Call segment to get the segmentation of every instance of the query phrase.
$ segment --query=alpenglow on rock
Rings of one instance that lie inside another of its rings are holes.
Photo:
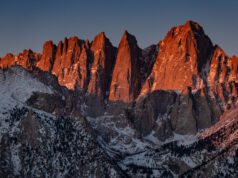
[[[49,73],[52,69],[54,63],[56,51],[56,47],[53,43],[52,41],[48,41],[44,43],[43,50],[41,60],[40,59],[38,63],[37,64],[37,68],[38,66],[41,70],[45,71],[49,71]]]
[[[113,65],[114,63],[114,48],[108,38],[107,39],[104,32],[103,32],[98,35],[95,38],[92,42],[91,48],[90,48],[93,54],[93,62],[91,70],[91,76],[88,87],[88,92],[94,94],[92,95],[100,96],[104,97],[106,93],[106,90],[109,84],[111,74]]]
[[[188,21],[185,25],[174,27],[169,31],[164,40],[160,42],[159,47],[159,52],[155,63],[151,73],[147,79],[143,87],[140,95],[157,90],[182,90],[189,86],[193,88],[200,88],[203,83],[201,76],[201,70],[204,66],[209,58],[210,53],[212,49],[212,44],[209,38],[205,34],[202,28],[196,22]]]
[[[126,102],[126,103],[131,102],[137,97],[140,87],[140,67],[139,58],[141,54],[141,51],[137,45],[137,42],[135,37],[130,34],[126,31],[125,31],[119,45],[116,61],[115,66],[113,70],[112,79],[110,90],[109,100],[115,101],[120,100]]]
[[[0,60],[0,154],[0,177],[131,177],[238,177],[238,136],[238,108],[238,83],[237,79],[238,57],[229,57],[218,45],[213,45],[200,26],[196,22],[189,21],[183,25],[171,29],[163,41],[141,50],[134,36],[125,31],[118,48],[114,47],[103,32],[97,35],[93,41],[82,40],[77,37],[66,38],[57,45],[48,40],[44,45],[42,54],[27,50],[17,55],[8,54]],[[202,131],[201,138],[196,138]]]
[[[156,44],[142,50],[137,44],[136,38],[125,30],[118,48],[114,47],[106,36],[104,32],[98,34],[92,42],[85,40],[81,40],[76,37],[66,38],[56,46],[51,40],[44,44],[42,55],[30,50],[25,50],[21,53],[17,55],[8,54],[4,57],[0,59],[0,68],[6,69],[14,65],[20,65],[28,70],[32,71],[36,68],[46,71],[56,76],[60,85],[65,86],[71,90],[80,89],[102,99],[107,99],[111,101],[122,101],[126,103],[137,101],[143,96],[158,90],[172,90],[181,92],[189,87],[194,91],[204,90],[206,96],[213,97],[218,103],[220,99],[224,106],[220,106],[221,110],[231,107],[230,101],[234,105],[236,99],[231,101],[231,97],[237,92],[234,88],[237,81],[238,58],[234,56],[231,58],[227,56],[223,50],[216,45],[214,46],[209,38],[205,33],[202,27],[198,24],[190,20],[183,25],[171,29],[163,40]],[[229,99],[223,94],[228,93]],[[214,96],[219,95],[218,99]],[[209,86],[209,90],[205,89]]]
[[[69,89],[73,90],[75,89],[75,85],[78,84],[80,88],[84,89],[85,90],[87,86],[89,74],[89,62],[90,58],[88,53],[89,47],[88,41],[79,40],[77,37],[72,37],[68,39],[66,37],[63,44],[60,40],[58,45],[55,60],[52,71],[52,74],[56,75],[58,78],[59,84],[65,86]]]

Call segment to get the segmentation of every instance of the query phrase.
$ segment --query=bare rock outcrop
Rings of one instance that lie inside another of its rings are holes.
[[[95,38],[92,43],[91,48],[90,48],[93,54],[93,62],[91,70],[91,76],[88,87],[87,91],[92,94],[96,96],[103,97],[105,97],[107,87],[108,87],[112,70],[112,69],[114,62],[114,48],[108,38],[107,39],[104,32],[103,32],[98,35]]]
[[[137,45],[137,42],[134,36],[133,36],[126,31],[125,31],[122,38],[120,43],[119,46],[117,55],[114,70],[113,68],[112,79],[110,89],[109,100],[114,101],[120,100],[126,103],[128,103],[133,102],[139,93],[141,77],[140,74],[140,65],[139,60],[141,53],[140,49]]]
[[[89,63],[90,59],[88,53],[89,46],[88,41],[79,40],[77,37],[71,37],[69,40],[65,37],[64,43],[60,42],[59,43],[57,49],[56,55],[55,62],[53,66],[52,73],[58,77],[59,84],[65,86],[69,89],[74,90],[76,85],[76,84],[81,88],[85,90],[86,90],[88,82],[90,70],[89,69]]]
[[[209,38],[205,34],[202,28],[196,22],[188,21],[187,23],[181,26],[175,27],[170,30],[166,36],[164,40],[159,43],[159,52],[157,58],[150,75],[147,79],[141,91],[140,96],[155,90],[182,90],[189,86],[193,88],[198,88],[202,87],[203,83],[200,73],[202,69],[206,63],[209,55],[212,48],[212,44]]]
[[[56,47],[52,41],[48,41],[44,43],[43,50],[41,59],[38,61],[37,66],[39,68],[44,71],[46,71],[50,72],[52,69],[54,63],[56,51]]]

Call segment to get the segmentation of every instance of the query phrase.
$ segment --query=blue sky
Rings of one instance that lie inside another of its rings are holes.
[[[82,1],[76,0],[13,0],[0,0],[0,57],[5,56],[6,53],[12,53],[16,54],[20,52],[24,49],[32,49],[33,51],[42,52],[43,43],[48,40],[53,40],[56,44],[65,37],[77,36],[81,39],[86,39],[93,40],[94,36],[103,31],[104,31],[114,46],[118,46],[125,28],[132,34],[136,36],[139,45],[142,49],[163,39],[171,27],[183,24],[188,20],[192,20],[198,22],[204,29],[206,34],[210,37],[214,44],[218,44],[228,55],[238,54],[238,0],[202,0],[198,1],[192,0],[106,0],[86,0]]]

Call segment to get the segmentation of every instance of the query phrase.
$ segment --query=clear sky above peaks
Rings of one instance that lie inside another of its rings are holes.
[[[4,56],[8,53],[16,54],[23,51],[23,49],[32,49],[33,51],[42,52],[43,43],[48,40],[53,40],[56,44],[65,37],[77,36],[81,39],[89,39],[90,41],[99,33],[104,31],[114,46],[118,45],[125,29],[130,33],[136,36],[139,45],[142,49],[163,39],[171,27],[184,24],[188,20],[192,20],[197,22],[203,27],[206,34],[210,37],[214,44],[218,44],[229,56],[238,55],[238,0],[201,0],[197,1],[187,0],[110,0],[86,0],[82,1],[78,0],[0,0],[0,57]]]

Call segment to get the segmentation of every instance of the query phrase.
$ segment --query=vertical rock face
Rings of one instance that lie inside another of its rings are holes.
[[[109,100],[116,101],[116,100],[120,100],[127,103],[134,101],[134,100],[137,96],[140,88],[140,83],[141,79],[140,74],[140,63],[139,59],[141,55],[141,51],[139,47],[137,46],[137,42],[134,36],[130,35],[127,31],[125,31],[122,38],[119,46],[117,55],[115,65],[112,76],[112,80],[111,82]]]
[[[214,50],[210,66],[210,69],[208,79],[209,86],[213,86],[217,83],[224,83],[224,82],[228,76],[225,74],[227,74],[227,70],[229,70],[227,65],[228,59],[228,58],[224,52],[220,47],[216,46]]]
[[[57,75],[55,76],[59,76],[62,72],[62,68],[63,66],[61,65],[62,61],[63,47],[63,43],[61,40],[58,44],[56,52],[55,60],[53,66],[52,70],[52,74]],[[67,42],[65,38],[65,43]]]
[[[56,50],[56,46],[54,45],[52,41],[49,41],[45,42],[45,43],[43,47],[43,51],[42,56],[40,60],[37,64],[37,67],[44,71],[49,71],[49,73],[52,69],[54,62]]]
[[[230,69],[230,73],[228,81],[230,82],[234,81],[234,82],[238,83],[238,78],[237,74],[238,70],[238,58],[235,56],[233,56],[228,62]]]
[[[196,22],[189,21],[183,25],[172,28],[161,42],[156,45],[152,45],[145,49],[141,50],[137,44],[136,38],[126,31],[123,36],[117,50],[113,47],[111,43],[104,33],[98,34],[92,42],[81,40],[76,37],[72,37],[59,42],[58,46],[55,46],[52,41],[48,41],[44,45],[42,54],[32,52],[31,50],[24,50],[23,53],[16,55],[9,54],[0,59],[0,68],[5,69],[15,65],[20,65],[29,70],[33,70],[37,67],[56,76],[60,85],[65,86],[70,90],[81,89],[83,92],[77,90],[77,94],[81,96],[85,92],[89,93],[81,97],[83,101],[79,105],[83,102],[88,107],[83,111],[99,116],[110,110],[114,113],[120,113],[123,109],[131,107],[140,110],[139,115],[135,114],[136,121],[135,126],[144,135],[148,134],[153,128],[157,137],[162,139],[169,135],[174,131],[181,134],[195,134],[198,130],[206,128],[215,123],[223,112],[237,106],[238,100],[238,58],[234,56],[232,58],[228,57],[220,47],[213,45],[200,26]],[[166,112],[156,113],[162,107],[167,108]],[[113,103],[106,104],[107,99],[111,101],[121,101],[123,102]],[[161,92],[155,93],[159,90],[165,90],[165,93]],[[146,103],[140,105],[140,101],[145,101]],[[166,101],[167,96],[172,100]],[[176,100],[173,98],[176,92]],[[171,90],[174,91],[171,97]],[[131,103],[135,101],[135,98],[137,103]],[[189,92],[185,91],[189,88]],[[167,127],[170,129],[163,129]]]
[[[220,106],[220,110],[223,112],[231,108],[234,108],[237,104],[238,99],[237,96],[237,89],[238,91],[237,84],[238,80],[237,75],[238,61],[237,57],[233,56],[232,58],[228,57],[225,53],[219,46],[215,46],[214,49],[210,65],[210,70],[207,78],[209,89],[210,87],[209,95],[214,98],[216,98],[216,99]]]
[[[151,73],[153,67],[157,56],[158,56],[159,45],[158,44],[156,45],[152,45],[142,50],[142,57],[140,61],[141,63],[141,68],[140,73],[141,71],[142,85]]]
[[[172,107],[177,99],[177,95],[175,92],[161,91],[163,90],[159,91],[155,91],[151,93],[146,97],[145,98],[141,98],[136,104],[132,114],[131,115],[135,124],[135,128],[144,136],[149,134],[153,128],[154,130],[154,135],[161,140],[164,140],[168,138],[172,135],[172,131],[171,127],[170,120],[164,118],[168,117],[169,113],[171,113]]]
[[[184,135],[189,134],[187,135],[195,134],[197,131],[196,124],[196,120],[193,114],[193,102],[189,94],[185,95],[181,95],[181,96],[177,98],[176,102],[172,110],[171,119],[172,127],[176,133]]]
[[[114,61],[114,55],[113,53],[114,49],[110,41],[106,37],[104,32],[103,32],[98,35],[97,35],[93,41],[91,46],[91,50],[93,54],[93,62],[91,70],[91,76],[87,91],[92,94],[96,96],[104,97],[110,78]]]
[[[151,73],[144,85],[140,95],[142,95],[155,90],[182,90],[186,87],[189,86],[193,88],[198,88],[203,84],[200,74],[201,70],[204,66],[207,61],[209,55],[212,48],[212,44],[210,40],[204,33],[203,29],[198,24],[194,22],[188,21],[187,23],[181,26],[175,27],[170,30],[163,41],[160,42],[159,47],[159,52]]]
[[[87,86],[89,73],[89,64],[88,47],[89,49],[88,41],[79,40],[77,37],[71,37],[69,40],[65,38],[64,42],[65,43],[59,42],[57,49],[55,61],[53,66],[52,73],[58,77],[58,82],[59,80],[60,85],[66,86],[69,89],[74,90],[77,83],[79,87],[85,90]]]
[[[215,46],[210,66],[210,70],[208,78],[209,86],[213,86],[217,84],[217,83],[236,82],[237,84],[238,80],[237,76],[238,62],[238,57],[237,59],[234,55],[232,58],[228,57],[225,53],[219,46]]]

